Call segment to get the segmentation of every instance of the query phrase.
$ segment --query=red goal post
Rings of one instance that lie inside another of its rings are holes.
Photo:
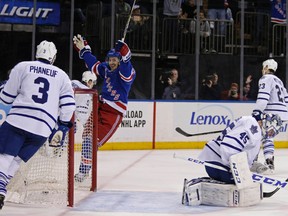
[[[93,136],[92,143],[92,161],[91,178],[91,182],[90,191],[96,191],[97,189],[97,154],[98,148],[97,144],[98,130],[98,94],[97,90],[93,89],[81,89],[76,88],[74,91],[75,95],[80,94],[91,94],[92,96],[93,103],[92,107],[92,132]],[[72,207],[74,203],[74,181],[75,159],[74,155],[75,149],[75,142],[74,125],[73,127],[69,132],[69,148],[68,152],[69,158],[68,156],[69,163],[68,161],[69,166],[68,175],[68,206]],[[72,119],[74,123],[74,119],[75,115],[74,114],[72,118]]]

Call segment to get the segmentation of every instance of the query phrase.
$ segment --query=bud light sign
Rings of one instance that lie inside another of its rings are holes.
[[[2,0],[0,3],[0,23],[4,23],[31,24],[33,23],[34,5],[34,1],[25,1],[17,0],[19,1]],[[60,25],[60,3],[42,2],[37,2],[36,7],[35,15],[36,19],[36,24],[41,25]]]

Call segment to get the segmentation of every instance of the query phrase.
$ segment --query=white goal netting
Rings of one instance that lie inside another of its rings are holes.
[[[55,205],[72,206],[74,199],[74,192],[77,190],[96,190],[96,186],[95,184],[97,176],[95,172],[92,175],[90,168],[87,172],[88,174],[82,182],[78,181],[74,182],[74,174],[79,173],[79,168],[81,161],[83,164],[83,157],[80,151],[85,151],[85,155],[90,157],[89,158],[90,167],[92,162],[93,150],[92,143],[97,150],[96,138],[97,132],[97,118],[94,116],[97,111],[98,106],[97,101],[97,92],[90,90],[75,90],[75,96],[91,92],[91,98],[93,98],[93,106],[91,114],[84,126],[82,124],[75,120],[75,127],[71,128],[69,139],[67,135],[65,144],[61,147],[50,147],[47,141],[27,163],[22,162],[19,169],[11,180],[7,187],[7,194],[5,200],[6,202],[10,202],[28,204]],[[91,142],[82,146],[88,136]],[[94,166],[97,164],[94,161]]]

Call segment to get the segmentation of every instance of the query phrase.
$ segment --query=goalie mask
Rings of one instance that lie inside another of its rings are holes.
[[[90,71],[85,71],[84,73],[83,71],[82,77],[82,81],[90,88],[92,88],[95,84],[96,86],[97,80],[97,76],[95,75],[96,74]],[[92,85],[90,86],[89,87],[89,83],[87,83],[91,80],[92,81]]]
[[[265,113],[264,115],[263,113],[262,124],[262,133],[263,139],[269,139],[273,138],[279,133],[281,128],[282,128],[282,121],[278,115],[271,114]]]
[[[36,59],[44,59],[48,61],[49,61],[50,64],[53,64],[56,58],[57,50],[55,44],[53,42],[49,42],[45,40],[44,40],[37,46],[36,55]]]
[[[263,68],[262,71],[267,71],[269,68],[269,70],[273,70],[273,72],[277,72],[276,71],[278,67],[278,63],[273,59],[269,59],[265,61],[262,63]]]

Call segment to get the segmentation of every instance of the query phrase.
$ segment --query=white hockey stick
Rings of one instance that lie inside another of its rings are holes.
[[[271,196],[277,192],[280,189],[284,188],[288,190],[288,185],[287,187],[288,182],[286,181],[281,181],[277,179],[269,177],[256,173],[251,173],[252,175],[252,180],[255,182],[257,182],[277,187],[274,191],[266,193],[269,194],[273,193]],[[189,157],[179,156],[174,153],[173,157],[176,158],[192,162],[198,164],[203,165],[221,170],[223,170],[228,171],[224,168],[213,164],[207,163],[203,161]],[[265,193],[263,193],[263,196],[266,197],[270,197],[269,195],[265,195]]]
[[[123,35],[123,39],[122,37],[121,41],[124,42],[127,32],[127,31],[129,27],[130,22],[132,15],[134,5],[135,7],[136,0],[134,0],[133,3],[133,5],[132,5],[130,13],[127,21],[126,24]]]

